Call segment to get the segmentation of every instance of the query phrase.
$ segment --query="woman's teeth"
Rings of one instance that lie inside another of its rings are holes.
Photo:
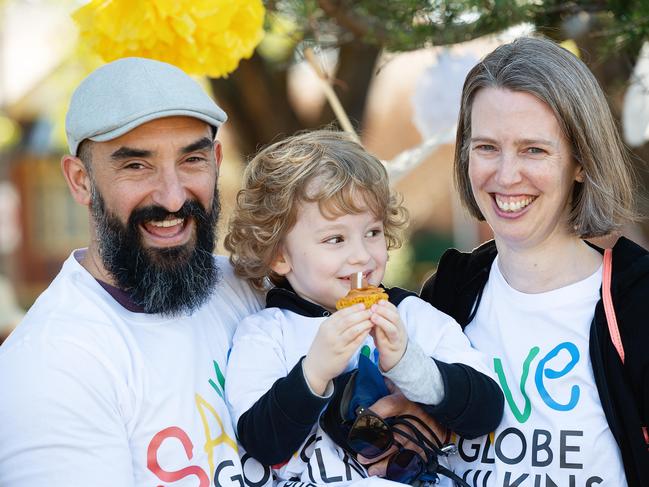
[[[506,212],[514,212],[519,211],[527,206],[532,202],[534,198],[530,197],[515,201],[505,201],[496,197],[496,203],[499,209]]]

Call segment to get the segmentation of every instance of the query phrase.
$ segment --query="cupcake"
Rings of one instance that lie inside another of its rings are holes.
[[[362,272],[359,272],[351,276],[352,287],[345,297],[339,299],[336,303],[336,309],[339,310],[353,305],[359,303],[363,303],[367,309],[382,299],[388,300],[388,296],[382,288],[367,284],[367,283],[362,276]]]

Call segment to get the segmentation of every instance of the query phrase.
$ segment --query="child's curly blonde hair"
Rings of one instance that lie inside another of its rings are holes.
[[[382,221],[388,249],[400,248],[401,244],[399,232],[407,223],[408,215],[399,197],[390,189],[387,172],[381,162],[343,132],[320,130],[297,134],[267,147],[258,153],[248,165],[244,173],[243,188],[239,191],[233,215],[230,220],[224,244],[230,255],[236,274],[249,280],[256,289],[267,289],[267,278],[277,285],[285,278],[273,272],[270,266],[277,256],[283,239],[295,224],[299,205],[303,202],[317,202],[324,216],[333,218],[346,214],[358,214],[368,209]]]

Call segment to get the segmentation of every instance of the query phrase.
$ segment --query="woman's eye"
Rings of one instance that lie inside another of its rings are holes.
[[[494,145],[488,144],[480,144],[475,147],[476,150],[484,151],[488,152],[496,150],[496,148]]]
[[[546,152],[546,151],[540,148],[536,147],[531,147],[527,149],[527,152],[531,154],[542,154]]]

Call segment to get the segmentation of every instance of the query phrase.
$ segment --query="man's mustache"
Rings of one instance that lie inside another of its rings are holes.
[[[133,210],[129,218],[128,225],[132,227],[150,221],[158,221],[175,218],[184,219],[190,217],[194,217],[198,220],[204,220],[208,214],[205,209],[197,200],[187,200],[179,210],[175,212],[170,212],[163,207],[156,205],[151,205]]]

